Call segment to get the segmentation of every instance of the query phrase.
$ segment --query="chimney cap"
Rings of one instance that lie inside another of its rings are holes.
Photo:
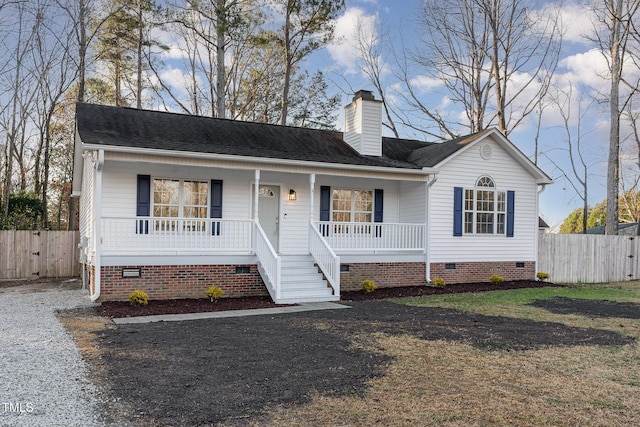
[[[366,100],[371,100],[371,101],[375,100],[375,98],[372,91],[366,90],[360,90],[356,92],[354,96],[353,101],[355,101],[359,99]]]

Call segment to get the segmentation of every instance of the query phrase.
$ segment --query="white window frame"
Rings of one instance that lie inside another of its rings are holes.
[[[465,188],[463,195],[463,230],[464,234],[506,236],[507,195],[507,191],[501,191],[496,188],[495,182],[490,176],[482,176],[476,182],[475,188]],[[490,230],[487,228],[481,226],[490,226]],[[483,205],[488,208],[483,208]]]
[[[195,179],[179,179],[173,178],[153,177],[151,184],[151,212],[153,217],[160,220],[155,222],[156,231],[174,231],[181,229],[184,231],[204,231],[206,228],[206,221],[201,221],[208,219],[210,214],[210,207],[211,189],[208,181]],[[156,186],[156,181],[169,181],[178,183],[178,204],[157,204],[155,200]],[[205,204],[201,205],[186,204],[186,198],[185,183],[192,182],[206,185],[206,197]],[[160,216],[156,215],[156,206],[177,206],[177,216]],[[204,208],[204,217],[189,217],[185,216],[185,208],[195,208],[198,210]],[[181,220],[182,224],[178,224],[177,220]]]
[[[332,222],[340,222],[361,223],[365,224],[374,222],[374,191],[372,190],[347,188],[338,188],[332,189],[331,200],[331,218]],[[335,192],[343,191],[350,192],[350,205],[349,210],[338,210],[334,209],[334,198]],[[369,193],[371,202],[370,201],[371,211],[357,210],[356,208],[356,192],[362,192]],[[349,213],[349,221],[337,221],[333,218],[335,213]],[[369,215],[369,221],[356,221],[355,218],[364,215]]]

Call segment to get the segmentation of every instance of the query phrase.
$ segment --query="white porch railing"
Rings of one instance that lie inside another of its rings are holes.
[[[316,228],[321,236],[325,239],[329,246],[335,250],[342,251],[374,252],[379,251],[424,251],[424,224],[398,223],[366,223],[344,222],[318,222]]]
[[[186,252],[192,253],[197,252],[233,254],[249,254],[253,252],[252,246],[253,220],[204,219],[184,218],[121,217],[102,217],[101,242],[103,253],[121,254],[138,253],[149,254],[167,252],[175,253]]]
[[[259,267],[268,280],[264,280],[271,295],[272,299],[277,300],[281,298],[281,257],[276,252],[259,223],[255,222],[256,235],[255,244],[255,253],[259,262]]]
[[[332,287],[334,291],[334,295],[340,295],[340,259],[331,248],[315,226],[311,221],[309,229],[309,245],[310,253]]]

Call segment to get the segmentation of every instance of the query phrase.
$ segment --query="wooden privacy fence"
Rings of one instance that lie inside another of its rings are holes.
[[[640,239],[634,236],[620,236],[569,234],[541,234],[539,238],[538,257],[538,270],[549,273],[553,282],[560,283],[595,283],[624,281],[637,279],[639,271],[638,259]]]
[[[0,231],[0,279],[24,279],[79,276],[81,270],[79,259],[79,231],[10,231]]]

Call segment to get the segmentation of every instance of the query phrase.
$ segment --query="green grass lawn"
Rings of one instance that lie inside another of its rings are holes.
[[[527,306],[533,301],[560,297],[582,299],[640,303],[640,281],[606,284],[572,285],[565,287],[552,287],[469,293],[433,295],[419,297],[395,299],[394,302],[417,306],[429,306],[449,308],[487,315],[498,315],[538,320],[557,321],[572,324],[571,317],[556,315],[535,307]],[[594,326],[588,319],[584,319],[584,326]]]

